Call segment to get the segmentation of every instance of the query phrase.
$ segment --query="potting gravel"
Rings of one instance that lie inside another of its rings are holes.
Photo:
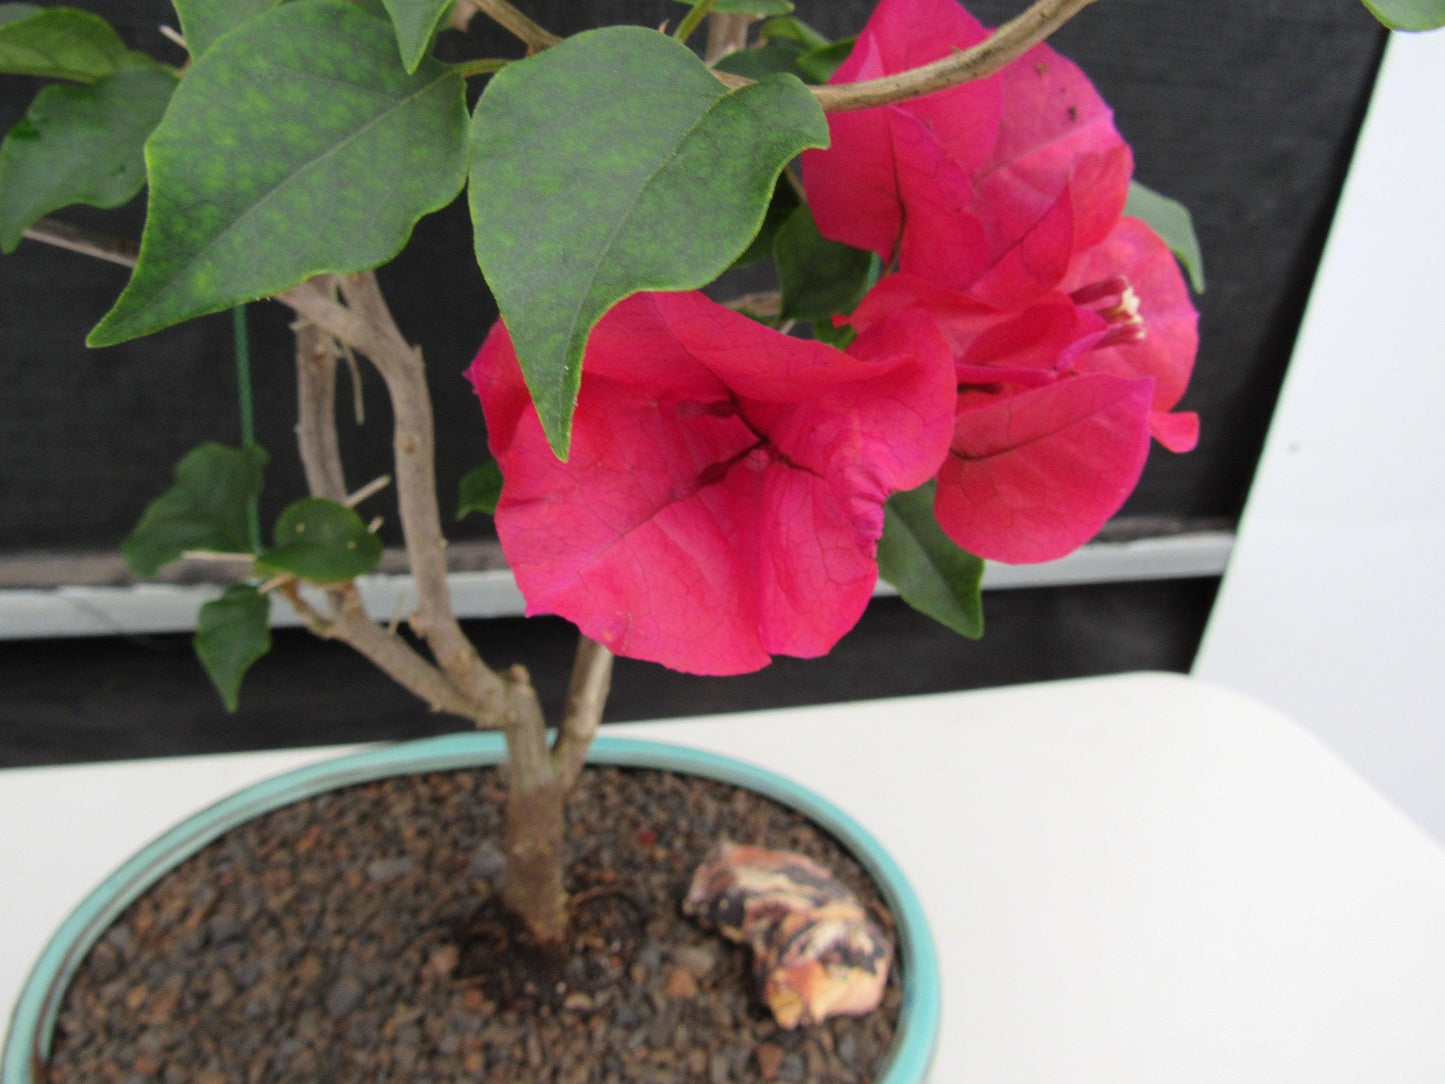
[[[893,934],[893,922],[871,882],[840,845],[799,815],[747,791],[685,775],[604,768],[586,770],[569,804],[569,888],[575,905],[569,955],[549,960],[528,949],[514,922],[499,908],[501,777],[493,768],[409,776],[339,790],[266,814],[229,833],[161,879],[103,935],[74,978],[59,1014],[49,1078],[51,1084],[262,1084],[266,1082],[441,1082],[719,1084],[730,1081],[871,1082],[887,1059],[902,996],[896,964],[881,1010],[794,1032],[779,1028],[758,1002],[748,952],[694,926],[679,910],[692,872],[718,837],[801,852],[833,869]]]

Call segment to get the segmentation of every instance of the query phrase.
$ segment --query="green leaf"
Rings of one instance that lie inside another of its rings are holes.
[[[801,20],[791,17],[771,18],[759,27],[758,36],[761,41],[786,40],[794,42],[806,49],[811,50],[822,48],[831,44],[829,39]]]
[[[773,246],[782,298],[780,317],[829,324],[834,314],[851,312],[876,280],[882,265],[876,255],[823,237],[817,229],[809,207],[799,206],[779,230]]]
[[[429,50],[437,32],[456,0],[385,0],[385,4],[393,22],[403,63],[407,72],[414,72]]]
[[[277,520],[274,532],[275,547],[258,555],[257,564],[267,569],[291,574],[315,583],[335,583],[348,581],[373,570],[381,559],[383,546],[379,538],[370,531],[355,511],[339,503],[321,498],[304,498],[288,506]]]
[[[1196,292],[1204,293],[1205,285],[1202,252],[1194,229],[1190,212],[1182,203],[1160,194],[1136,181],[1131,181],[1124,214],[1144,221],[1162,238],[1184,267]]]
[[[1363,0],[1366,7],[1386,26],[1394,30],[1421,31],[1445,27],[1445,0]]]
[[[797,65],[805,80],[820,84],[829,82],[837,69],[850,55],[857,39],[853,37],[809,50],[801,55],[797,60]]]
[[[237,711],[241,681],[251,666],[270,651],[272,642],[269,626],[270,600],[253,586],[238,583],[228,588],[220,598],[205,604],[200,608],[193,644],[194,650],[230,712]]]
[[[494,514],[502,491],[503,479],[499,465],[494,458],[468,472],[461,480],[459,487],[459,501],[456,517],[459,521],[474,510],[489,515]]]
[[[933,512],[934,484],[930,482],[915,490],[894,494],[885,506],[885,527],[877,549],[881,577],[896,587],[905,603],[966,637],[976,639],[983,634],[981,589],[984,561],[956,546],[939,527]]]
[[[135,529],[122,544],[122,554],[137,576],[152,577],[162,566],[180,558],[187,549],[250,554],[248,506],[262,491],[264,469],[270,458],[263,448],[253,445],[237,449],[209,442],[190,451],[174,469],[175,484],[148,507]]]
[[[0,20],[0,73],[44,76],[89,83],[136,64],[155,63],[146,56],[130,51],[105,19],[89,12],[64,7],[40,8],[27,4],[6,5]]]
[[[772,257],[773,243],[778,231],[801,203],[792,183],[783,175],[777,181],[762,223],[756,235],[745,250],[735,259],[732,266],[743,267]]]
[[[173,0],[187,48],[194,59],[203,55],[219,37],[250,19],[278,5],[283,0]]]
[[[566,457],[585,344],[592,327],[614,303],[640,290],[689,290],[709,283],[739,255],[757,233],[782,166],[805,148],[827,145],[827,121],[810,92],[795,78],[778,76],[728,92],[690,50],[667,36],[639,27],[613,27],[586,32],[503,70],[489,84],[474,115],[471,201],[478,261],[506,320],[537,410],[554,452]]]
[[[718,0],[710,10],[715,13],[749,14],[763,16],[786,16],[794,10],[794,5],[788,0]],[[689,7],[694,6],[695,0],[676,0],[674,1]]]
[[[89,85],[57,84],[44,88],[0,147],[0,252],[13,252],[27,227],[51,211],[76,203],[115,208],[131,200],[145,185],[144,142],[161,118],[177,84],[174,75],[158,66],[128,68]]]
[[[797,62],[805,51],[796,43],[784,40],[775,40],[728,54],[715,63],[714,69],[758,81],[770,75],[785,73],[801,77]]]
[[[189,71],[146,149],[151,186],[149,211],[138,264],[124,293],[87,339],[91,346],[113,345],[218,310],[278,292],[318,274],[354,272],[379,266],[399,252],[419,217],[448,204],[461,188],[466,170],[464,80],[429,58],[410,76],[402,69],[390,25],[337,0],[284,4],[253,18],[222,37]]]

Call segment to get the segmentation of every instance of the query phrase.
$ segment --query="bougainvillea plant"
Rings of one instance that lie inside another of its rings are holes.
[[[568,921],[561,863],[564,801],[600,719],[614,652],[705,675],[754,671],[776,655],[822,656],[857,622],[881,573],[909,602],[968,636],[979,635],[982,560],[1047,561],[1084,544],[1128,497],[1154,441],[1177,453],[1194,447],[1199,421],[1175,410],[1195,359],[1196,317],[1176,255],[1201,288],[1197,249],[1183,208],[1132,182],[1133,156],[1086,76],[1042,42],[1093,0],[1042,0],[991,32],[952,0],[883,0],[855,41],[826,41],[780,0],[682,0],[675,27],[610,26],[559,39],[506,0],[174,0],[188,61],[177,69],[131,50],[98,15],[65,7],[0,3],[0,71],[51,79],[0,148],[0,249],[32,237],[135,266],[128,286],[88,340],[104,347],[267,296],[298,314],[299,450],[311,493],[284,509],[265,547],[252,520],[267,453],[209,443],[187,455],[122,549],[140,575],[197,552],[228,557],[243,577],[199,612],[196,651],[230,707],[247,668],[269,649],[270,600],[281,594],[317,634],[346,642],[433,707],[505,733],[510,759],[504,897],[542,943],[558,942]],[[463,505],[489,510],[530,612],[561,614],[581,630],[569,698],[551,733],[525,669],[488,666],[464,636],[449,601],[424,363],[395,326],[372,271],[399,253],[417,221],[467,188],[478,262],[502,315],[470,367],[493,459],[467,477]],[[345,484],[333,415],[336,353],[355,351],[375,363],[393,400],[396,503],[419,598],[408,639],[366,614],[353,580],[374,568],[383,549]],[[145,187],[149,209],[139,249],[46,218],[71,203],[118,207]],[[433,41],[483,16],[518,38],[520,55],[442,63]],[[722,302],[700,292],[733,265],[771,257],[779,290]],[[1445,23],[1442,0],[1366,0],[1385,21],[1414,30]],[[469,113],[468,81],[486,83]]]

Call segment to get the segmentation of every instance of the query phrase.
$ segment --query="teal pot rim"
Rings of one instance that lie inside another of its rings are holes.
[[[83,958],[116,917],[166,873],[228,831],[260,815],[329,790],[399,775],[489,766],[505,759],[505,744],[498,733],[468,732],[381,747],[299,768],[252,785],[187,818],[134,855],[87,896],[65,920],[42,953],[26,981],[12,1014],[0,1072],[0,1084],[38,1084],[40,1067],[48,1056],[60,1002]],[[873,877],[897,922],[904,979],[902,1009],[890,1059],[875,1084],[916,1084],[924,1080],[936,1044],[940,1012],[940,979],[935,947],[919,900],[895,861],[872,835],[843,810],[795,782],[760,766],[711,752],[642,739],[598,737],[588,755],[591,764],[675,771],[744,787],[793,808],[833,834]]]

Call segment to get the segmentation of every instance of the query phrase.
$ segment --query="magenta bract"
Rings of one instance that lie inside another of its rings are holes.
[[[812,657],[826,653],[862,614],[877,579],[875,552],[883,521],[882,504],[893,491],[920,485],[938,471],[952,437],[955,388],[948,347],[933,323],[916,311],[885,316],[844,352],[781,335],[694,293],[637,295],[616,306],[595,328],[587,348],[569,461],[560,463],[551,452],[529,400],[506,327],[497,323],[469,371],[486,413],[490,443],[506,481],[496,515],[497,530],[531,614],[559,613],[617,653],[695,673],[728,674],[757,670],[778,654]]]
[[[974,98],[946,94],[830,118],[835,147],[804,156],[804,182],[820,228],[828,236],[896,258],[901,274],[884,278],[849,321],[861,330],[909,305],[924,309],[939,323],[953,351],[959,393],[951,453],[940,473],[935,509],[941,526],[959,544],[977,555],[1008,562],[1042,561],[1062,556],[1087,541],[1124,502],[1141,474],[1151,434],[1172,451],[1188,451],[1198,440],[1198,420],[1193,414],[1170,414],[1187,385],[1197,347],[1197,318],[1179,269],[1166,245],[1144,223],[1121,217],[1134,163],[1106,105],[1077,66],[1042,44],[992,78],[966,86]],[[886,75],[981,40],[985,31],[952,0],[884,0],[836,80]]]

